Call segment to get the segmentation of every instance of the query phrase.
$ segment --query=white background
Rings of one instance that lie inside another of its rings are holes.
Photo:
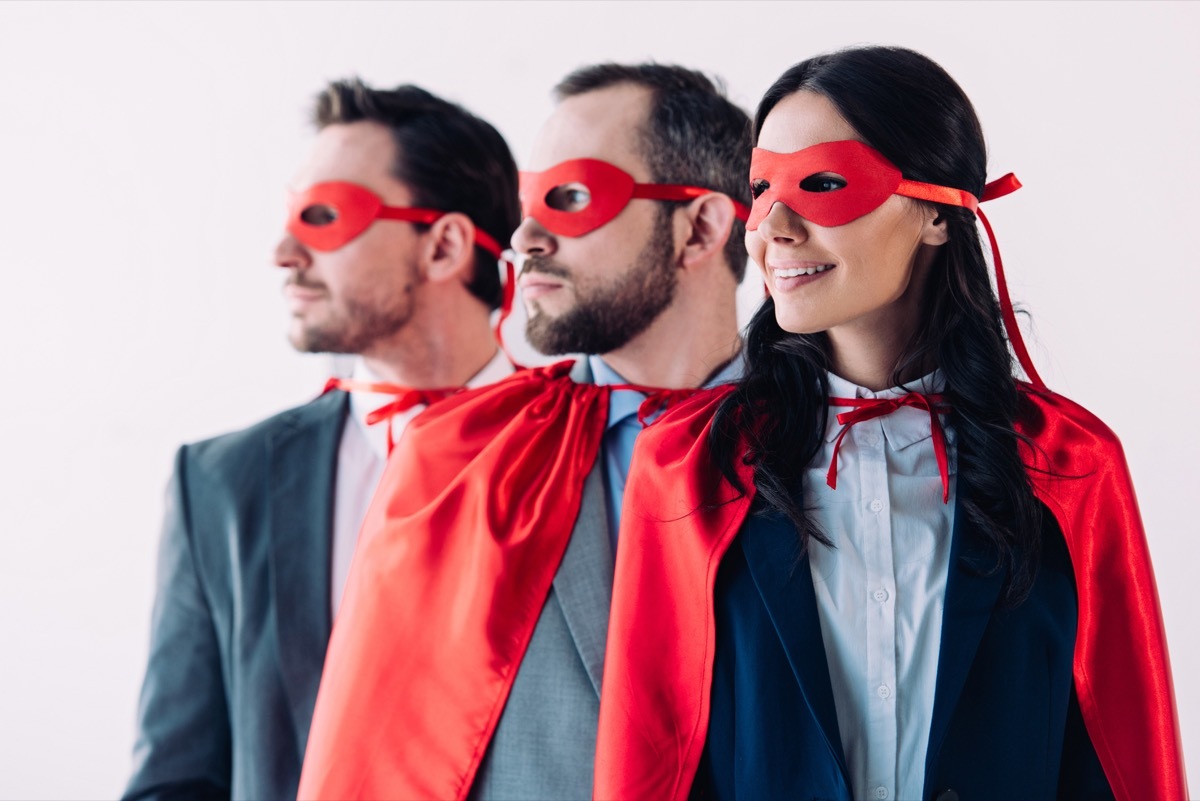
[[[616,3],[0,3],[0,336],[4,382],[0,402],[0,798],[107,798],[119,793],[129,768],[136,699],[145,657],[163,487],[177,443],[239,427],[316,394],[330,368],[326,358],[296,355],[286,343],[280,272],[269,261],[281,227],[283,192],[311,137],[306,118],[310,99],[326,80],[356,74],[380,87],[411,81],[463,103],[498,126],[524,163],[556,80],[577,65],[602,60],[679,62],[723,75],[733,98],[750,109],[782,70],[810,54],[854,43],[893,43],[920,49],[948,68],[975,102],[991,147],[991,177],[1015,170],[1026,189],[990,205],[1016,298],[1034,313],[1033,349],[1046,382],[1098,413],[1123,438],[1147,525],[1172,649],[1182,727],[1193,775],[1200,770],[1200,638],[1196,634],[1198,430],[1194,408],[1200,398],[1196,196],[1200,183],[1200,59],[1195,55],[1200,5],[1185,3]]]

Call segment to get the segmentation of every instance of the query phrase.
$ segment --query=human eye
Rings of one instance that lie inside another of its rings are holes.
[[[770,182],[763,179],[757,179],[750,182],[751,193],[753,198],[756,199],[770,188]]]
[[[577,212],[587,207],[591,199],[590,191],[581,183],[570,183],[557,186],[550,190],[545,199],[546,205],[555,210],[566,212]]]
[[[799,185],[802,190],[809,192],[820,193],[836,191],[847,186],[847,181],[840,176],[833,173],[819,173],[810,176],[802,180]]]
[[[312,204],[303,209],[299,215],[301,220],[305,223],[311,226],[325,226],[337,220],[338,216],[336,208],[325,204]]]

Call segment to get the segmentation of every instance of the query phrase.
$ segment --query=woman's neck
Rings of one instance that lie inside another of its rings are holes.
[[[874,329],[858,330],[830,329],[829,334],[831,372],[857,385],[872,391],[879,391],[920,378],[936,368],[932,358],[928,357],[906,366],[897,375],[897,371],[911,342],[910,336],[894,327],[889,327],[885,330]]]

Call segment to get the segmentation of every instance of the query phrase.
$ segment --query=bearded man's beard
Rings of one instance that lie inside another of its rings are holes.
[[[546,355],[575,353],[602,354],[617,350],[647,329],[672,302],[677,288],[678,279],[673,262],[673,232],[669,224],[660,220],[655,226],[653,235],[639,254],[632,268],[616,283],[590,287],[576,284],[576,306],[555,318],[540,312],[531,315],[526,326],[526,337],[534,348]],[[550,260],[543,261],[544,269],[540,268],[537,256],[527,259],[526,269],[551,275],[569,276],[570,272]]]

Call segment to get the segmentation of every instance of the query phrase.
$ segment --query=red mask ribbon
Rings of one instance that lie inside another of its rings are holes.
[[[673,184],[638,183],[627,172],[612,164],[598,159],[575,159],[562,162],[542,172],[520,172],[520,192],[523,217],[532,217],[545,229],[559,236],[580,237],[605,225],[617,216],[632,199],[686,201],[717,191],[697,186]],[[734,199],[735,211],[739,219],[746,221],[750,210]]]
[[[318,183],[301,192],[289,195],[287,230],[304,245],[318,251],[334,251],[346,245],[364,232],[377,219],[397,220],[425,224],[430,224],[445,215],[446,211],[424,208],[388,206],[370,189],[354,183],[334,181]],[[501,258],[502,249],[495,239],[476,225],[474,243],[497,258]]]
[[[700,390],[696,388],[665,389],[633,384],[616,384],[606,386],[610,390],[629,390],[638,392],[647,396],[638,407],[637,420],[642,426],[646,426],[649,417],[665,409],[670,405],[690,397]]]
[[[941,394],[926,395],[918,393],[909,393],[901,397],[868,399],[829,397],[830,407],[852,407],[852,411],[839,413],[836,420],[843,426],[835,442],[830,466],[827,476],[827,485],[836,490],[838,458],[841,443],[854,424],[887,415],[902,407],[907,406],[926,410],[929,414],[934,449],[943,488],[943,503],[949,503],[949,486],[948,457],[944,431],[937,413],[948,411]]]
[[[387,420],[387,453],[390,455],[394,447],[393,428],[393,420],[395,416],[419,405],[430,405],[459,392],[462,388],[442,388],[420,389],[387,383],[362,381],[333,377],[327,381],[322,394],[337,389],[349,392],[365,392],[395,395],[394,400],[370,412],[365,419],[369,426]]]

